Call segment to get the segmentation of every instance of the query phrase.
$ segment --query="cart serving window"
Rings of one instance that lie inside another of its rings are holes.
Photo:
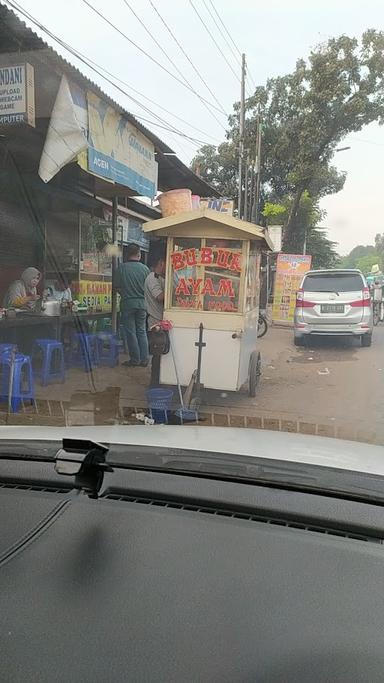
[[[227,313],[237,313],[242,310],[241,299],[241,277],[245,270],[246,264],[246,252],[244,243],[241,241],[226,239],[184,238],[172,238],[169,244],[169,290],[171,307],[176,308]]]

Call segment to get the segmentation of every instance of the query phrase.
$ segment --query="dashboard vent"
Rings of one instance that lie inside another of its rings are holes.
[[[70,493],[72,489],[70,487],[66,488],[52,485],[44,485],[40,484],[24,483],[0,482],[0,489],[15,489],[27,491],[47,492],[52,493],[62,494],[66,494]]]
[[[367,542],[383,544],[384,539],[380,537],[356,533],[345,529],[339,529],[309,524],[299,521],[294,521],[257,514],[252,514],[238,510],[222,509],[212,506],[188,504],[174,500],[139,497],[131,496],[114,492],[108,492],[101,498],[113,500],[174,509],[216,516],[220,516],[291,528],[316,533]]]

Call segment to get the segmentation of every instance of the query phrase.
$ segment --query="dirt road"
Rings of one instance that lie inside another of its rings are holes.
[[[228,410],[233,414],[263,417],[263,426],[268,426],[268,421],[284,420],[283,428],[289,428],[290,421],[292,430],[296,430],[298,421],[306,424],[299,430],[384,443],[384,325],[379,325],[374,332],[373,342],[371,348],[361,348],[359,340],[323,339],[313,340],[308,348],[295,348],[292,331],[283,328],[271,327],[266,336],[259,340],[263,363],[263,372],[256,399],[251,399],[245,394],[221,394],[211,391],[207,398],[213,408]]]

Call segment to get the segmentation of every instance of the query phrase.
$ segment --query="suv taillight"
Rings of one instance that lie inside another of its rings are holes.
[[[350,305],[352,307],[368,307],[368,309],[371,305],[371,301],[370,292],[368,287],[364,287],[362,291],[362,295],[363,295],[362,299],[351,302]]]
[[[311,308],[315,306],[315,303],[313,302],[308,301],[304,300],[304,291],[303,289],[299,289],[296,293],[296,308]]]

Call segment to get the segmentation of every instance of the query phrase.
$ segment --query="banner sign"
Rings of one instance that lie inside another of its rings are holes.
[[[114,109],[93,93],[87,92],[89,136],[88,159],[88,170],[94,174],[128,187],[142,195],[151,198],[156,197],[157,187],[157,165],[154,146],[143,134]]]
[[[177,308],[223,312],[237,312],[239,305],[239,296],[240,276],[243,265],[241,252],[223,248],[203,247],[199,249],[192,248],[174,251],[170,256],[170,263],[173,275],[172,306]]]
[[[34,81],[34,69],[30,64],[25,63],[20,65],[10,66],[0,66],[0,125],[11,125],[25,123],[35,127],[35,104]]]
[[[305,273],[310,270],[312,257],[309,255],[293,255],[280,253],[277,258],[272,315],[272,320],[276,322],[293,322],[296,297],[296,293],[300,286],[301,281]]]
[[[112,292],[112,283],[110,282],[80,280],[75,295],[80,304],[88,307],[97,308],[102,311],[109,312],[111,311]]]
[[[223,198],[200,198],[200,208],[203,209],[207,208],[231,215],[233,215],[234,201],[229,199]]]

